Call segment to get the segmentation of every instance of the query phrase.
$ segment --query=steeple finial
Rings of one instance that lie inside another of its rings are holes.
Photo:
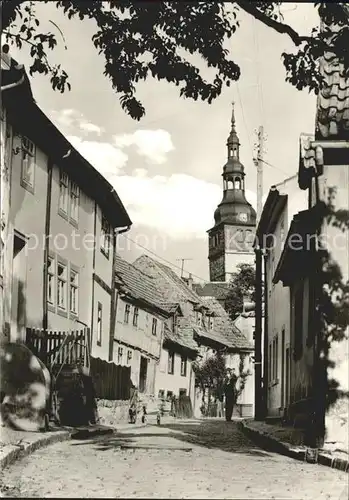
[[[232,131],[235,132],[236,132],[235,127],[235,111],[234,109],[235,105],[235,101],[232,101],[232,114],[231,121]]]

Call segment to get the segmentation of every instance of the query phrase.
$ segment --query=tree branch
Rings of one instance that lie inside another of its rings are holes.
[[[251,15],[264,24],[272,28],[276,31],[281,34],[287,34],[292,40],[297,47],[303,42],[312,40],[312,37],[308,36],[300,36],[292,27],[288,25],[275,20],[265,14],[256,7],[252,2],[242,1],[237,1],[236,4],[243,10],[247,13]]]

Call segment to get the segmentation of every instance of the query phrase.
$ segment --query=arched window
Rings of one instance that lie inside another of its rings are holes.
[[[237,157],[237,150],[236,146],[235,146],[231,148],[230,151],[230,156],[233,157]]]
[[[233,189],[234,185],[233,187],[233,182],[230,180],[228,180],[227,183],[227,189]]]
[[[237,177],[235,179],[234,185],[235,189],[240,190],[241,188],[241,179]]]

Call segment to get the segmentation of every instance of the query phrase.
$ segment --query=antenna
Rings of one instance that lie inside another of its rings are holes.
[[[265,138],[263,126],[260,126],[258,132],[258,142],[256,146],[257,152],[256,158],[254,158],[254,162],[257,169],[257,226],[261,217],[262,209],[263,187],[263,168],[264,142]]]
[[[179,259],[176,259],[176,261],[180,261],[182,262],[181,269],[181,278],[183,278],[184,266],[184,262],[187,261],[191,261],[194,259],[190,258],[183,258]]]

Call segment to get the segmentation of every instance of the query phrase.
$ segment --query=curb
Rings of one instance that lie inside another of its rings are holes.
[[[245,434],[247,436],[262,448],[268,451],[278,453],[300,461],[305,461],[306,455],[306,449],[302,449],[296,448],[292,445],[278,440],[272,436],[264,432],[252,428],[245,422],[239,422],[241,429]],[[349,460],[333,457],[323,452],[319,451],[318,458],[316,463],[339,470],[344,472],[349,473]]]
[[[8,466],[12,464],[16,461],[25,457],[31,454],[35,451],[55,443],[64,441],[70,439],[70,431],[65,430],[61,431],[58,431],[53,434],[49,436],[44,436],[30,443],[25,443],[21,445],[8,445],[9,448],[11,448],[0,460],[0,469],[3,469]]]

